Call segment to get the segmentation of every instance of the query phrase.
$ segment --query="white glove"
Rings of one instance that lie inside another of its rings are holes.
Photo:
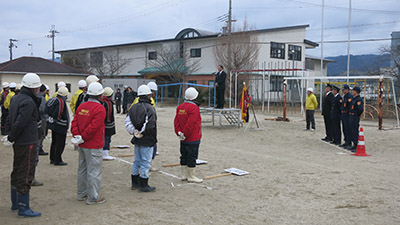
[[[78,135],[74,136],[71,140],[71,141],[74,145],[78,145],[84,143],[84,140],[83,140],[81,135]]]
[[[139,139],[143,137],[143,135],[137,130],[136,129],[133,133],[135,137]]]
[[[180,131],[179,130],[178,135],[180,141],[184,141],[186,138],[182,132]]]

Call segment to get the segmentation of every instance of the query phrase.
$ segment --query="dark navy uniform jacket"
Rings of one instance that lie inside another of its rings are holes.
[[[341,101],[341,109],[340,109],[342,114],[348,114],[351,108],[352,96],[350,93],[348,93],[344,95],[342,100]]]
[[[331,113],[330,117],[331,119],[335,119],[340,118],[341,111],[340,110],[341,106],[341,102],[342,98],[340,95],[341,94],[337,94],[334,98],[332,104]]]
[[[351,115],[356,115],[360,116],[362,114],[364,109],[363,102],[362,98],[359,95],[352,98],[351,105],[349,113]]]

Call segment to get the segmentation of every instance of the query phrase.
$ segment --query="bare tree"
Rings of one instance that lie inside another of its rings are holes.
[[[258,38],[252,27],[249,26],[246,19],[245,20],[242,27],[238,28],[232,27],[232,33],[229,38],[229,34],[222,35],[218,40],[213,50],[214,57],[217,63],[224,65],[229,70],[254,69],[255,66],[258,60],[259,47],[257,43]],[[230,60],[228,55],[229,47],[231,51],[231,55]]]
[[[189,52],[188,52],[176,45],[168,45],[170,46],[159,47],[156,52],[156,57],[153,59],[148,61],[149,66],[156,68],[156,73],[160,75],[166,75],[164,76],[159,76],[159,79],[163,79],[172,82],[182,82],[185,76],[185,75],[189,75],[199,70],[200,66],[200,60],[195,59],[190,57]]]
[[[102,77],[107,76],[111,76],[119,74],[130,62],[132,60],[122,57],[118,51],[116,52],[103,52],[97,51],[99,52],[91,52],[89,56],[85,53],[80,53],[67,56],[63,57],[63,63],[79,68],[85,71],[90,72],[97,74]]]
[[[383,55],[385,60],[390,60],[394,62],[394,67],[386,68],[385,67],[385,72],[389,73],[391,76],[399,78],[400,58],[400,46],[394,49],[390,46],[388,45],[381,45],[379,49],[380,53]]]

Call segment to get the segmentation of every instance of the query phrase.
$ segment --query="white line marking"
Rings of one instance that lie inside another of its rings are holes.
[[[114,158],[118,160],[118,161],[122,162],[132,165],[134,164],[130,162],[119,158],[117,157]]]
[[[168,176],[181,180],[181,178],[172,174],[167,173],[167,172],[162,171],[158,171],[161,173]]]

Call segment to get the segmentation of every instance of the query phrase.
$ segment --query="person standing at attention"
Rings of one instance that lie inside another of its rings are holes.
[[[315,120],[314,116],[315,110],[316,108],[317,110],[318,104],[316,97],[313,93],[313,88],[309,88],[307,89],[306,106],[306,126],[305,131],[310,130],[310,123],[311,125],[311,131],[313,131],[316,129],[315,124]]]
[[[225,84],[226,76],[226,74],[223,69],[224,69],[222,65],[219,65],[218,68],[218,72],[216,76],[215,83],[216,89],[217,107],[215,108],[222,109],[224,108]]]
[[[104,139],[106,110],[100,101],[104,92],[103,86],[97,82],[92,82],[88,87],[88,101],[81,104],[77,109],[71,125],[71,132],[74,137],[71,142],[79,145],[79,160],[77,182],[77,190],[78,200],[82,201],[86,200],[86,204],[91,205],[104,203],[106,200],[100,197],[99,191],[100,191],[102,176],[102,149],[104,146]]]

